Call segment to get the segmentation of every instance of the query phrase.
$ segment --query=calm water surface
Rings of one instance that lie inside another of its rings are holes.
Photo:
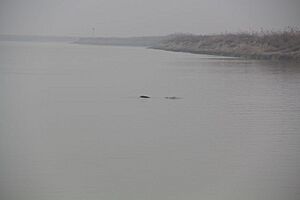
[[[2,200],[188,200],[300,200],[300,64],[240,60],[209,56],[167,52],[140,48],[96,46],[82,46],[70,44],[51,44],[0,42],[0,195]],[[151,95],[151,99],[139,99],[139,95]],[[181,99],[164,99],[168,96],[175,96]]]

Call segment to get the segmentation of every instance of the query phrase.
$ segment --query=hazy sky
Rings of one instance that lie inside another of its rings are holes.
[[[288,26],[295,26],[300,27],[300,0],[0,0],[0,33],[9,34],[61,35],[84,36],[92,36],[92,27],[95,27],[95,35],[104,36],[122,36],[145,35],[159,35],[180,32],[200,34],[207,33],[216,33],[228,31],[241,31],[265,29],[281,29]]]

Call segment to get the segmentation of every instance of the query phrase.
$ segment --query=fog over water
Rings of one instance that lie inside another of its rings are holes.
[[[75,0],[0,0],[0,33],[15,34],[56,35],[89,36],[95,35],[102,36],[129,36],[152,35],[164,35],[176,32],[187,32],[196,34],[209,33],[229,32],[259,30],[262,28],[269,30],[275,30],[282,29],[288,26],[300,26],[300,13],[299,15],[300,4],[300,0],[182,0]]]
[[[197,200],[299,200],[300,141],[300,70],[298,64],[239,60],[211,56],[176,53],[133,47],[88,46],[71,44],[63,44],[0,42],[0,200],[93,200],[97,199],[152,200]],[[139,95],[150,95],[151,99],[140,99]],[[178,99],[166,98],[173,96]]]

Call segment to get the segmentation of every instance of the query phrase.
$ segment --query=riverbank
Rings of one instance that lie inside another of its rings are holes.
[[[196,53],[199,54],[205,54],[225,56],[240,57],[250,59],[286,60],[295,60],[300,61],[300,31],[284,31],[286,32],[269,33],[261,34],[263,33],[247,34],[249,33],[231,34],[207,35],[199,35],[179,34],[162,41],[150,48],[170,51]]]
[[[142,37],[88,37],[78,38],[80,39],[74,42],[78,44],[91,45],[99,45],[118,46],[129,46],[146,47],[155,46],[168,39],[169,39],[169,36],[146,36]]]

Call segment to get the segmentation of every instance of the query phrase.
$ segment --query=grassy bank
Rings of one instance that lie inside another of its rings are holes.
[[[204,54],[227,56],[240,57],[252,59],[261,59],[284,60],[300,60],[300,31],[296,30],[291,30],[287,31],[278,32],[256,33],[221,34],[215,35],[197,35],[179,34],[162,41],[158,44],[153,46],[151,48],[171,51],[186,52]]]

